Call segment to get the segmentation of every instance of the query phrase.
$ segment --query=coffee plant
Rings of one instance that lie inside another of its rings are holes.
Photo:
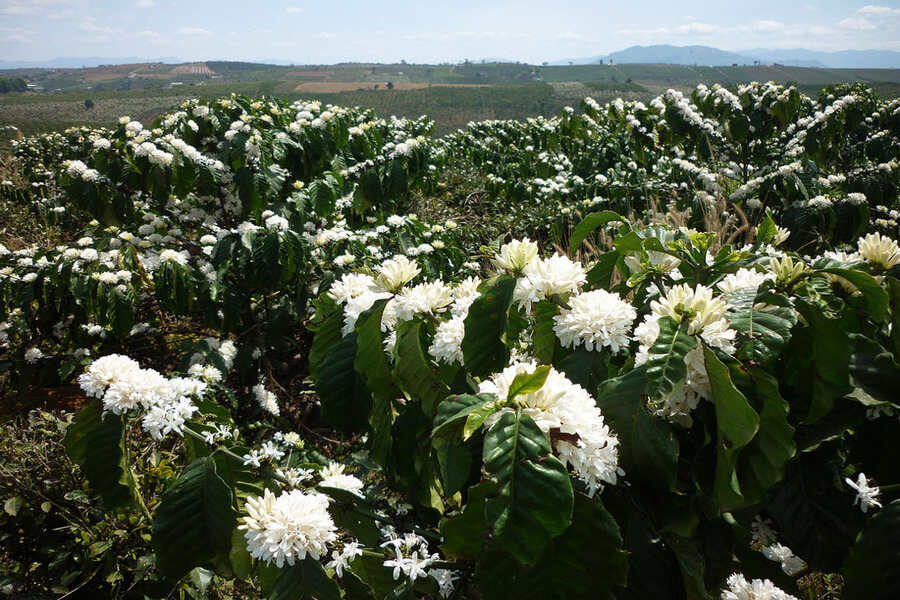
[[[240,97],[186,103],[148,128],[124,116],[115,130],[80,128],[24,140],[15,146],[20,181],[2,183],[2,200],[71,235],[66,244],[0,248],[0,381],[19,392],[76,383],[86,403],[65,428],[64,449],[103,509],[150,531],[152,586],[132,588],[149,597],[237,580],[270,599],[507,598],[809,599],[825,581],[841,580],[843,599],[900,596],[900,472],[892,460],[900,407],[900,248],[897,243],[900,107],[859,86],[826,88],[818,99],[772,83],[666,92],[651,102],[584,103],[553,118],[475,123],[444,138],[431,138],[428,120],[379,119],[366,110]],[[166,454],[172,472],[150,467],[139,449]]]

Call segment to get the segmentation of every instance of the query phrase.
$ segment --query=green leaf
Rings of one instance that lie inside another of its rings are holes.
[[[620,461],[630,480],[652,488],[667,491],[675,488],[679,453],[679,445],[671,425],[665,421],[650,414],[644,406],[643,398],[647,385],[645,367],[641,366],[620,377],[608,380],[601,385],[597,394],[597,403],[613,431],[618,436]]]
[[[688,323],[676,321],[670,317],[664,317],[658,320],[660,333],[653,345],[649,350],[649,358],[647,362],[646,374],[648,382],[648,394],[654,399],[664,397],[685,381],[687,374],[687,367],[685,361],[687,354],[696,347],[697,341],[695,337],[687,334]]]
[[[776,224],[773,219],[770,211],[767,208],[765,217],[761,222],[757,228],[756,236],[755,240],[757,244],[768,244],[774,237],[776,233]]]
[[[425,352],[422,339],[424,333],[422,320],[414,319],[400,325],[397,330],[396,359],[394,370],[394,378],[411,400],[420,402],[424,413],[429,416],[433,415],[438,404],[450,394],[449,388],[437,375],[437,369],[433,367]]]
[[[439,466],[444,496],[451,496],[462,489],[468,481],[472,462],[472,454],[466,446],[459,440],[455,438],[440,437],[432,440]]]
[[[753,438],[758,430],[760,418],[756,411],[752,408],[743,394],[735,387],[727,368],[709,347],[704,347],[705,363],[715,406],[718,436],[717,443],[717,461],[714,487],[716,501],[723,508],[740,506],[744,501],[735,469],[739,453]]]
[[[599,256],[596,263],[587,273],[587,279],[586,290],[603,289],[609,289],[611,282],[612,275],[620,256],[618,252],[614,251],[610,251]]]
[[[544,385],[551,369],[549,366],[543,365],[538,367],[531,373],[521,373],[515,376],[514,380],[510,385],[507,398],[507,401],[513,401],[517,396],[536,392]]]
[[[895,356],[900,355],[900,281],[894,277],[888,276],[884,278],[890,291],[891,311],[891,331],[892,349]]]
[[[850,337],[853,344],[853,353],[851,357],[850,368],[854,383],[861,387],[865,392],[877,401],[891,403],[900,407],[900,399],[897,394],[900,389],[900,366],[895,359],[895,355],[887,351],[874,341],[864,336],[852,333]]]
[[[476,377],[482,377],[501,370],[508,364],[509,354],[503,338],[517,278],[507,275],[500,275],[482,284],[484,290],[471,306],[465,321],[465,334],[461,345],[464,357],[464,363],[470,374]]]
[[[64,440],[64,447],[69,458],[79,466],[93,489],[101,495],[105,507],[109,509],[127,504],[131,501],[133,484],[128,467],[125,463],[124,448],[124,433],[121,417],[111,413],[104,413],[101,400],[92,400],[82,410],[67,428]]]
[[[776,522],[778,531],[785,545],[791,548],[794,553],[807,561],[812,569],[833,572],[839,569],[858,529],[859,508],[853,506],[853,494],[840,479],[842,490],[835,490],[835,475],[823,462],[824,457],[817,456],[818,453],[806,453],[789,463],[784,479],[772,489],[767,497],[766,510]]]
[[[597,212],[589,214],[582,222],[577,225],[570,238],[569,247],[570,254],[574,254],[578,249],[584,240],[589,235],[597,229],[615,221],[620,221],[628,224],[628,220],[615,212],[606,210],[608,211]]]
[[[502,541],[507,551],[522,563],[535,562],[550,540],[562,533],[568,527],[573,505],[573,490],[568,473],[560,461],[552,456],[547,437],[530,418],[519,413],[505,412],[485,436],[483,455],[485,472],[498,484],[500,497],[488,500],[486,507],[487,518],[493,529],[495,537]]]
[[[808,324],[809,341],[808,346],[812,361],[808,382],[811,403],[806,422],[813,423],[832,410],[835,400],[850,392],[852,388],[849,381],[851,356],[851,345],[849,337],[845,329],[838,320],[828,318],[818,306],[801,298],[796,298],[796,304],[798,309]]]
[[[354,369],[363,375],[372,396],[372,409],[369,415],[370,434],[369,439],[372,457],[383,466],[390,464],[391,444],[390,431],[393,421],[392,401],[401,395],[392,378],[392,371],[383,348],[383,334],[381,330],[381,318],[388,299],[377,300],[371,308],[360,315],[356,323],[357,346]]]
[[[336,344],[326,358],[316,383],[322,406],[322,418],[334,426],[350,431],[361,431],[366,429],[372,404],[365,382],[360,374],[355,371],[354,362],[357,351],[357,333],[350,333]]]
[[[351,564],[351,571],[370,588],[374,593],[375,598],[380,599],[386,598],[393,590],[395,586],[391,569],[385,568],[383,564],[384,559],[369,555],[364,555],[355,559]]]
[[[179,479],[164,493],[154,515],[152,539],[159,569],[167,577],[174,580],[179,579],[196,566],[200,566],[217,557],[222,557],[227,560],[236,519],[232,506],[232,492],[228,485],[218,476],[214,460],[208,456],[198,459],[186,467]]]
[[[791,306],[788,299],[774,294],[757,294],[756,288],[745,288],[733,292],[727,295],[728,309],[728,317],[731,327],[738,332],[738,349],[736,356],[740,359],[767,365],[775,361],[790,338],[792,328],[797,322],[797,313]],[[754,308],[759,303],[768,305],[763,311]]]
[[[329,577],[318,560],[309,557],[291,566],[286,565],[278,571],[278,575],[268,596],[268,600],[341,600],[341,594],[337,583]]]
[[[888,294],[877,280],[867,273],[855,269],[833,268],[824,268],[819,271],[839,276],[848,281],[861,292],[865,299],[868,310],[874,320],[878,322],[887,322],[890,318],[890,299]]]
[[[432,432],[433,437],[452,435],[463,426],[472,412],[480,409],[485,406],[495,403],[497,399],[496,394],[481,394],[475,395],[464,394],[451,396],[439,404]]]
[[[552,541],[534,566],[523,567],[507,556],[494,552],[479,562],[476,579],[485,600],[504,600],[508,598],[544,600],[613,600],[613,589],[626,584],[628,569],[627,553],[622,549],[623,542],[617,523],[598,498],[591,498],[579,493],[574,496],[572,525],[560,536]]]
[[[673,552],[680,567],[684,584],[685,600],[712,600],[713,598],[706,589],[704,580],[705,574],[705,561],[696,541],[674,534],[665,536],[666,543]]]
[[[483,405],[470,412],[466,419],[463,429],[463,433],[462,440],[468,440],[483,424],[488,417],[499,409],[493,402],[489,404]]]
[[[535,321],[533,335],[534,354],[538,361],[545,363],[552,363],[556,351],[559,344],[558,340],[553,329],[554,323],[553,317],[557,315],[559,311],[559,307],[556,303],[545,300],[541,300],[534,305],[534,315]]]
[[[875,513],[869,520],[851,550],[844,569],[844,578],[845,584],[842,597],[846,600],[891,600],[900,597],[900,554],[897,549],[900,544],[900,500],[894,500]]]
[[[489,528],[485,518],[485,509],[487,498],[494,493],[496,487],[490,482],[482,482],[469,488],[466,503],[459,514],[441,519],[439,530],[443,538],[441,549],[444,554],[449,557],[459,557],[474,558],[481,554]]]
[[[742,451],[739,477],[745,496],[755,501],[761,501],[769,489],[783,478],[788,463],[796,453],[794,438],[795,429],[788,422],[789,405],[779,392],[778,379],[760,369],[752,368],[751,373],[757,396],[762,399],[763,404],[760,419],[758,436]]]
[[[342,339],[343,311],[339,306],[334,306],[333,303],[324,310],[324,314],[316,324],[309,328],[316,333],[309,353],[310,369],[310,376],[315,380],[318,376],[320,370],[329,352]]]

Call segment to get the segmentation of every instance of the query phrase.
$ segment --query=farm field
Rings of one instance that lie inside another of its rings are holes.
[[[599,80],[334,92],[323,101],[225,94],[191,99],[136,90],[131,106],[98,94],[93,110],[124,117],[9,141],[0,163],[0,466],[0,590],[22,598],[432,599],[561,598],[779,600],[888,600],[900,596],[900,472],[895,463],[900,375],[900,99],[883,97],[862,83],[830,85],[811,94],[773,82],[657,89],[635,79],[622,91]],[[444,135],[428,117],[403,118],[417,105],[460,114]],[[175,104],[152,123],[139,121],[164,100]],[[32,95],[2,106],[45,108]],[[387,110],[378,113],[357,99],[378,97]],[[522,109],[546,116],[514,118]]]
[[[0,95],[0,125],[14,125],[27,134],[58,130],[84,123],[111,126],[124,113],[148,123],[188,97],[214,98],[233,93],[253,95],[276,95],[289,100],[305,98],[346,106],[360,105],[380,113],[417,118],[425,114],[435,121],[437,134],[449,133],[471,121],[550,115],[590,94],[602,103],[618,97],[646,102],[670,87],[686,92],[699,83],[731,85],[765,80],[798,85],[805,93],[814,94],[826,84],[865,82],[884,98],[900,96],[900,70],[859,69],[823,69],[771,66],[705,67],[627,64],[619,65],[544,66],[507,63],[444,65],[378,65],[284,66],[214,61],[181,65],[147,63],[78,69],[19,69],[0,72],[0,76],[27,77],[45,92]],[[84,100],[90,100],[94,106],[86,110]]]

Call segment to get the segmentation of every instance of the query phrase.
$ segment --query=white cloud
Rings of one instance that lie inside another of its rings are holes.
[[[72,0],[0,0],[0,15],[17,16],[41,15],[55,7],[75,4]]]
[[[99,26],[94,18],[88,17],[83,20],[77,27],[81,30],[89,33],[102,34],[111,34],[116,32],[115,28]]]
[[[302,13],[304,9],[301,7],[296,7],[292,6],[285,9],[287,13],[292,14]]]
[[[332,32],[326,32],[324,31],[319,33],[319,37],[323,39],[333,39],[337,37],[337,34]]]
[[[178,30],[177,33],[183,35],[206,36],[211,36],[212,32],[206,29],[201,28],[183,27]]]
[[[842,20],[838,23],[838,26],[845,29],[860,31],[877,29],[876,25],[872,23],[864,17],[849,17]]]
[[[696,34],[711,34],[724,32],[726,29],[720,26],[701,22],[693,22],[673,27],[664,27],[648,29],[632,28],[618,29],[616,33],[624,35],[635,35],[648,36],[671,35]]]
[[[27,29],[16,27],[11,28],[9,27],[2,27],[0,30],[4,42],[13,42],[26,44],[34,42],[32,36],[34,36],[35,32]]]
[[[856,14],[884,17],[900,17],[900,9],[897,9],[886,6],[872,5],[866,5],[856,11]]]
[[[149,8],[155,6],[155,4],[154,0],[137,0],[135,4],[136,7],[141,8]]]
[[[760,20],[752,23],[750,27],[753,31],[762,33],[775,32],[781,31],[785,29],[785,24],[778,21],[766,20]]]

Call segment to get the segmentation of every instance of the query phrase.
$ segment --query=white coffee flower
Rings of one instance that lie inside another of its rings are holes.
[[[553,317],[555,323],[553,328],[563,347],[575,347],[582,344],[590,351],[607,346],[614,354],[627,347],[630,341],[630,331],[637,314],[634,307],[621,299],[619,295],[601,289],[573,296],[569,301],[570,308],[561,309],[560,314]]]
[[[344,473],[345,466],[333,462],[319,472],[322,480],[318,486],[342,489],[354,493],[358,493],[363,489],[364,485],[362,481],[351,475]]]
[[[268,564],[273,562],[280,568],[286,564],[293,565],[309,556],[317,560],[327,553],[328,545],[337,540],[336,527],[328,511],[329,498],[321,493],[296,490],[287,491],[277,497],[267,488],[262,497],[249,497],[245,505],[247,515],[238,529],[244,530],[248,550],[253,557]]]
[[[500,270],[505,271],[516,276],[521,275],[525,267],[530,263],[537,258],[538,252],[537,243],[531,242],[527,237],[521,240],[514,240],[502,246],[499,253],[493,260],[493,264]]]
[[[262,410],[276,416],[280,415],[280,410],[277,401],[277,396],[273,393],[267,390],[263,384],[260,383],[252,387],[252,391],[258,404]]]
[[[455,317],[449,320],[441,322],[437,328],[432,342],[428,350],[429,354],[438,362],[442,362],[448,364],[463,364],[463,354],[461,346],[465,333],[464,321],[466,317]]]
[[[514,293],[514,299],[518,305],[529,311],[533,303],[556,296],[564,297],[578,292],[586,280],[586,274],[579,261],[575,262],[562,255],[555,255],[548,258],[531,260],[523,269],[522,276],[517,281]]]
[[[452,289],[441,281],[433,281],[420,284],[411,288],[403,288],[396,298],[396,316],[398,321],[409,321],[417,314],[433,315],[447,308],[453,301]]]
[[[859,253],[864,260],[886,270],[891,268],[900,263],[900,247],[896,241],[878,233],[871,233],[857,241]]]
[[[858,503],[862,512],[867,513],[870,508],[879,508],[882,506],[878,498],[880,491],[879,487],[870,485],[865,475],[861,471],[858,475],[857,481],[855,482],[849,478],[845,478],[845,483],[857,492],[854,505]]]
[[[543,386],[534,392],[517,396],[514,401],[524,414],[530,417],[545,434],[557,433],[566,434],[556,439],[553,446],[556,454],[563,463],[572,467],[578,476],[586,485],[590,495],[603,488],[604,484],[614,485],[622,472],[618,465],[618,439],[605,423],[602,413],[589,393],[580,386],[571,382],[562,374],[551,368]],[[535,362],[523,362],[511,365],[478,386],[481,393],[495,393],[500,401],[506,401],[512,382],[518,374],[534,372],[538,366]],[[484,422],[489,429],[499,420],[502,412],[513,410],[508,407],[493,414]]]
[[[375,279],[375,283],[379,290],[387,292],[396,293],[400,291],[405,285],[419,274],[420,270],[416,263],[401,255],[399,255],[385,262],[377,269],[377,275]]]
[[[750,582],[747,581],[743,575],[736,573],[727,578],[727,588],[721,593],[721,600],[797,600],[797,598],[788,594],[776,586],[768,579],[764,580],[755,579]]]

